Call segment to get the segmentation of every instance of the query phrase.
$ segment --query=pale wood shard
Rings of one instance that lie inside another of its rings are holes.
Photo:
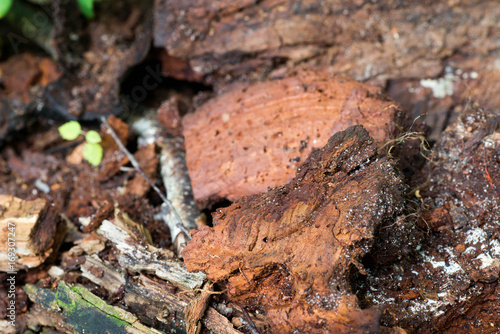
[[[0,239],[2,242],[0,245],[0,271],[6,272],[35,267],[41,264],[52,252],[51,248],[52,242],[44,243],[48,246],[43,249],[39,249],[40,241],[33,238],[37,234],[45,214],[48,208],[48,202],[44,199],[38,199],[31,201],[26,201],[16,197],[8,195],[0,195]],[[9,261],[11,254],[15,254],[17,258],[15,262]],[[49,233],[46,237],[51,239],[54,235]],[[10,252],[10,248],[15,248],[15,252]]]
[[[356,82],[351,79],[340,77],[332,77],[324,73],[309,71],[300,71],[294,75],[281,80],[270,81],[241,88],[235,88],[205,103],[195,113],[186,115],[183,120],[187,164],[192,181],[195,199],[202,204],[212,199],[226,198],[232,201],[244,196],[265,191],[270,187],[288,183],[293,177],[297,169],[314,149],[323,147],[333,134],[353,125],[360,124],[366,128],[376,143],[381,144],[394,137],[398,130],[396,124],[402,123],[403,113],[392,101],[384,96],[379,88]]]
[[[191,290],[200,287],[205,279],[205,275],[201,273],[193,274],[188,272],[183,265],[183,264],[175,260],[174,256],[167,251],[155,247],[151,245],[143,245],[134,238],[131,233],[117,226],[108,220],[104,220],[102,224],[95,232],[105,237],[115,245],[113,246],[121,252],[118,259],[121,266],[130,270],[138,272],[143,271],[152,272],[157,276],[168,281],[177,286]]]
[[[101,259],[96,255],[86,256],[85,264],[84,262],[80,268],[82,272],[82,276],[87,278],[91,281],[103,287],[107,290],[114,294],[119,292],[120,289],[125,285],[126,281],[124,274],[124,269],[121,270],[114,268],[108,264],[103,263]]]
[[[402,196],[403,182],[389,159],[377,157],[377,146],[362,126],[354,126],[331,137],[324,148],[314,151],[299,169],[295,178],[289,183],[264,193],[245,197],[235,202],[229,207],[219,210],[213,215],[214,228],[204,227],[192,232],[192,239],[183,251],[186,267],[191,271],[204,271],[208,278],[220,284],[227,290],[230,297],[249,306],[264,309],[276,333],[291,333],[295,331],[312,333],[378,332],[378,311],[374,309],[359,310],[356,296],[352,294],[349,275],[354,271],[365,272],[360,261],[373,245],[375,229],[383,224],[392,222],[402,209],[403,200]]]

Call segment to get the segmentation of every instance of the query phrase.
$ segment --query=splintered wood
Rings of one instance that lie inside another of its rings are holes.
[[[226,198],[232,201],[245,196],[265,191],[269,188],[288,183],[293,177],[297,169],[314,149],[323,147],[331,135],[353,125],[362,124],[377,143],[384,143],[393,137],[402,118],[402,112],[393,102],[384,96],[379,88],[359,83],[347,78],[331,77],[326,74],[312,71],[301,71],[296,75],[280,80],[266,82],[247,87],[233,89],[204,104],[193,114],[186,115],[183,120],[187,164],[193,185],[194,198],[203,205],[208,201]]]
[[[191,271],[204,271],[208,278],[223,285],[230,297],[249,306],[264,309],[276,333],[290,333],[294,332],[321,333],[374,332],[378,330],[379,312],[374,309],[359,310],[356,297],[351,290],[349,275],[355,270],[363,273],[364,269],[359,261],[370,249],[373,243],[374,229],[381,224],[391,222],[402,208],[402,181],[395,171],[393,162],[386,158],[377,156],[377,145],[362,126],[354,126],[331,137],[324,148],[314,151],[298,170],[295,178],[288,184],[270,190],[266,193],[245,197],[233,203],[230,207],[218,210],[214,215],[214,228],[203,226],[192,232],[192,239],[182,253],[187,269]]]
[[[0,195],[0,238],[3,242],[0,246],[0,271],[6,272],[35,267],[41,264],[51,253],[52,240],[48,244],[46,249],[40,249],[36,236],[40,236],[40,226],[47,211],[47,202],[43,199],[39,199],[32,201],[27,201],[8,195]],[[56,229],[52,229],[54,233],[51,233],[42,239],[48,238],[52,239]],[[12,253],[10,249],[16,249]],[[57,224],[55,221],[50,223]],[[15,258],[15,261],[11,261]]]

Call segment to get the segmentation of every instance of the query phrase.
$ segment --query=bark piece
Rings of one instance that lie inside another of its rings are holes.
[[[143,275],[139,275],[139,277],[128,280],[125,290],[125,300],[127,304],[135,314],[140,314],[143,322],[150,325],[158,321],[166,325],[165,327],[161,326],[157,326],[166,332],[186,333],[186,325],[184,312],[191,299],[187,294],[174,294],[171,286],[166,285],[169,283],[155,281]],[[241,334],[241,332],[233,328],[233,325],[222,315],[213,308],[209,306],[206,310],[204,317],[201,319],[204,326],[213,333],[228,334]]]
[[[147,327],[140,323],[136,316],[118,307],[110,306],[81,286],[70,287],[62,280],[58,286],[56,292],[43,289],[31,284],[26,284],[25,289],[31,300],[41,306],[46,312],[46,317],[50,319],[47,324],[55,327],[66,332],[104,333],[107,332],[117,333],[150,334],[161,334],[161,332],[155,329]],[[61,323],[56,322],[59,319],[63,319]]]
[[[54,62],[48,58],[36,57],[27,53],[23,53],[12,57],[0,64],[0,145],[3,145],[4,141],[10,133],[21,129],[34,123],[36,112],[28,106],[29,102],[35,99],[37,95],[41,94],[43,88],[51,82],[55,81],[60,75]]]
[[[121,252],[118,259],[121,266],[130,270],[138,272],[143,271],[151,272],[160,278],[167,280],[176,286],[186,289],[191,289],[199,288],[202,284],[205,278],[205,274],[192,274],[188,272],[181,263],[175,260],[171,252],[152,246],[147,240],[141,240],[132,233],[127,227],[120,224],[115,224],[105,219],[101,225],[95,232],[103,236],[113,243],[116,248]]]
[[[373,244],[373,232],[378,225],[392,221],[402,206],[402,181],[395,172],[393,163],[386,158],[377,158],[377,146],[362,126],[354,126],[331,137],[324,148],[314,151],[299,169],[295,178],[286,185],[275,188],[266,193],[245,197],[214,214],[214,228],[204,227],[192,232],[192,239],[182,253],[189,271],[205,271],[208,278],[225,286],[230,296],[236,300],[265,310],[276,332],[282,333],[301,332],[324,332],[376,331],[378,327],[378,312],[374,310],[359,310],[355,296],[351,294],[349,275],[356,267],[360,272],[365,271],[359,262]]]
[[[0,271],[16,271],[20,269],[32,268],[41,264],[52,252],[51,248],[56,231],[57,219],[49,221],[45,221],[45,217],[48,211],[48,206],[47,201],[43,199],[39,199],[31,201],[25,201],[19,198],[8,195],[0,195],[0,239],[5,241],[0,246]],[[41,225],[45,225],[46,231],[41,231]],[[14,256],[18,258],[12,262]],[[55,227],[48,226],[48,224],[52,225]]]
[[[293,66],[299,63],[329,66],[332,72],[345,74],[358,80],[398,78],[416,78],[434,77],[444,70],[442,60],[463,50],[475,56],[483,56],[498,47],[496,20],[499,11],[498,7],[488,1],[467,1],[441,2],[429,4],[414,2],[402,3],[390,0],[369,3],[359,2],[346,3],[332,0],[320,2],[312,0],[296,2],[283,2],[274,0],[229,2],[193,1],[156,0],[154,42],[156,47],[164,47],[171,56],[187,60],[196,73],[218,79],[229,80],[240,77],[255,78],[265,75],[274,69]],[[421,43],[421,36],[427,36],[429,40],[425,43]],[[428,17],[437,17],[436,21],[428,22]],[[495,32],[489,33],[486,27]]]
[[[136,2],[127,0],[119,4],[115,3],[103,4],[100,20],[86,22],[84,30],[77,30],[79,21],[74,19],[74,13],[76,9],[71,10],[72,4],[55,3],[54,17],[56,21],[66,25],[66,31],[56,27],[59,39],[66,39],[69,30],[77,37],[89,39],[88,47],[83,49],[81,45],[88,45],[84,43],[74,44],[69,40],[59,41],[58,47],[66,51],[61,61],[66,62],[70,58],[72,63],[65,72],[61,79],[48,86],[42,98],[43,106],[60,117],[71,119],[77,118],[84,119],[96,119],[103,115],[111,112],[117,114],[125,110],[124,102],[120,97],[120,83],[128,70],[143,60],[147,53],[152,36],[152,29],[153,21],[151,5],[147,2]],[[132,102],[137,102],[136,94],[127,97]],[[115,38],[102,38],[102,36],[115,36]]]
[[[213,283],[209,282],[204,286],[204,288],[199,296],[191,300],[191,301],[187,306],[185,310],[186,322],[186,328],[188,334],[197,334],[201,333],[202,328],[201,323],[202,318],[203,318],[209,304],[210,297],[213,290]]]
[[[347,78],[333,77],[312,71],[301,71],[294,76],[281,80],[265,82],[247,87],[234,89],[204,104],[193,114],[186,115],[183,120],[184,134],[186,142],[187,164],[192,181],[195,199],[202,203],[212,198],[226,198],[233,201],[243,196],[265,191],[269,188],[289,182],[293,177],[297,168],[315,148],[323,147],[331,135],[352,125],[361,124],[366,128],[376,143],[384,143],[394,135],[396,130],[395,123],[400,122],[402,112],[394,103],[384,97],[378,88],[359,83]]]

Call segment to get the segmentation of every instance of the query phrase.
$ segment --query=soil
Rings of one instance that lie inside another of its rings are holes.
[[[56,1],[45,5],[38,1],[14,0],[15,5],[0,23],[0,327],[1,333],[168,333],[500,333],[500,173],[499,26],[500,7],[485,0],[405,3],[398,1],[242,1],[145,1],[95,2],[95,19],[83,18],[75,1]],[[84,132],[95,130],[102,136],[103,159],[97,167],[84,160],[85,134],[72,141],[62,140],[57,127],[70,120],[79,121]],[[11,261],[13,241],[17,258]]]

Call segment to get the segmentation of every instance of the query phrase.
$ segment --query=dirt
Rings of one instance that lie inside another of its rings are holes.
[[[415,249],[414,256],[403,258],[386,267],[374,266],[372,262],[358,295],[365,299],[365,305],[382,305],[386,308],[382,317],[382,323],[388,326],[397,325],[416,333],[436,332],[459,333],[465,330],[486,333],[498,333],[498,321],[496,317],[499,307],[497,300],[500,292],[497,281],[500,268],[498,257],[500,243],[498,238],[499,208],[498,183],[499,164],[490,162],[498,161],[499,154],[498,117],[479,108],[471,108],[460,114],[457,121],[442,134],[414,187],[419,190],[419,196],[415,199],[421,207],[421,219],[417,222],[427,235]]]
[[[18,235],[26,236],[15,285],[17,332],[100,332],[97,322],[85,327],[86,318],[70,316],[65,302],[58,312],[50,302],[59,295],[72,296],[81,288],[117,311],[128,311],[150,332],[205,333],[500,333],[500,261],[500,163],[498,29],[499,6],[484,0],[404,3],[400,1],[257,1],[147,1],[95,2],[96,18],[89,20],[78,14],[77,2],[55,1],[47,6],[16,0],[27,7],[23,20],[0,19],[0,200],[1,235],[9,232],[9,203],[21,203],[13,217],[33,228]],[[84,135],[71,142],[62,140],[56,128],[67,120],[79,120],[84,131],[99,131],[105,156],[95,168],[83,160]],[[185,210],[181,216],[196,216],[195,231],[182,231],[184,240],[173,242],[166,216],[163,197],[169,187],[177,189]],[[165,138],[172,138],[183,182],[163,179],[169,159],[162,155]],[[0,272],[0,332],[14,333],[8,325],[9,273]],[[130,254],[100,233],[103,225],[128,226]],[[152,183],[148,183],[133,167],[100,120],[103,115]],[[155,266],[183,272],[181,283],[158,272]],[[147,119],[156,121],[141,134],[133,124]],[[182,285],[207,276],[204,285]],[[147,261],[131,263],[142,250]],[[25,24],[32,19],[35,29],[29,35]],[[43,203],[34,215],[32,203]],[[4,269],[6,248],[1,249]],[[158,130],[161,137],[147,136]]]

